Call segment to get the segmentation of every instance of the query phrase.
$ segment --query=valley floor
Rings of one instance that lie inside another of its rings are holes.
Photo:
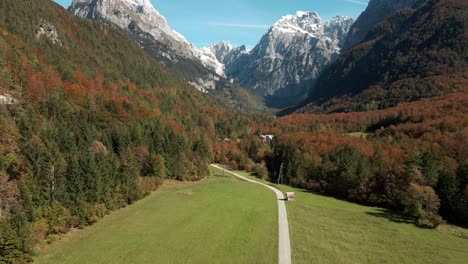
[[[408,220],[393,212],[381,208],[364,206],[312,193],[308,191],[281,185],[274,185],[284,192],[296,192],[296,201],[286,203],[290,229],[292,256],[292,263],[300,264],[317,263],[422,263],[467,263],[468,257],[468,239],[455,236],[444,231],[416,227]],[[244,172],[236,172],[251,178],[255,177]],[[465,228],[464,233],[468,232]]]
[[[94,225],[83,230],[65,235],[60,240],[44,247],[35,259],[35,263],[188,263],[277,263],[278,232],[277,211],[274,193],[261,186],[241,181],[229,175],[224,176],[213,173],[214,175],[200,182],[184,183],[167,181],[162,187],[147,198],[119,211],[113,213]]]
[[[167,181],[162,188],[145,199],[110,215],[91,227],[68,235],[41,250],[35,261],[39,263],[277,263],[278,234],[277,209],[273,192],[259,185],[241,181],[229,175],[212,170],[213,176],[200,182],[186,183]],[[363,206],[282,185],[275,185],[283,191],[295,191],[296,201],[287,203],[287,209],[291,239],[292,263],[465,263],[468,258],[468,239],[455,236],[445,231],[418,228],[407,219],[381,208]],[[243,172],[236,172],[253,179],[253,175]]]

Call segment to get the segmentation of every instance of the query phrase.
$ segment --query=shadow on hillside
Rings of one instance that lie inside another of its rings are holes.
[[[390,210],[386,209],[377,209],[376,211],[372,212],[366,212],[366,214],[376,217],[383,218],[396,223],[400,223],[413,224],[414,220],[408,217],[402,215]]]

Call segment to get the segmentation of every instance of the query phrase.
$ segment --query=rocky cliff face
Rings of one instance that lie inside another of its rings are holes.
[[[425,98],[444,95],[449,93],[465,91],[467,86],[465,75],[467,70],[466,55],[466,49],[460,48],[468,46],[466,26],[468,22],[466,14],[468,7],[467,1],[449,0],[430,0],[421,3],[417,8],[404,9],[371,29],[362,44],[355,46],[343,54],[322,73],[309,99],[309,105],[300,111],[305,112],[337,112],[344,111],[349,112],[388,108],[404,102],[409,102]]]
[[[144,49],[154,58],[160,63],[171,69],[177,74],[186,80],[199,90],[203,92],[209,92],[219,87],[223,87],[227,81],[219,77],[217,73],[223,73],[213,68],[206,68],[204,63],[199,60],[201,52],[185,39],[182,35],[170,28],[166,20],[153,6],[149,0],[74,0],[68,10],[78,16],[103,22],[119,28],[125,31]]]
[[[166,20],[153,6],[149,0],[74,0],[68,10],[74,14],[81,17],[99,21],[114,27],[122,29],[152,57],[161,64],[169,68],[176,74],[201,91],[215,98],[223,105],[234,108],[258,110],[264,107],[259,103],[252,104],[242,96],[259,99],[224,78],[224,65],[218,61],[231,48],[228,43],[213,46],[212,49],[197,49],[180,34],[170,28]]]
[[[123,29],[128,29],[133,24],[137,26],[143,31],[148,33],[157,40],[174,50],[179,54],[189,58],[193,58],[194,47],[180,34],[170,28],[166,20],[153,6],[149,0],[74,0],[69,9],[72,13],[78,16],[94,20],[103,19]]]
[[[240,47],[234,48],[230,42],[222,41],[216,44],[212,44],[207,47],[204,47],[199,50],[199,59],[206,67],[211,69],[215,71],[220,75],[224,77],[231,76],[233,71],[234,73],[239,65],[244,65],[249,58],[249,51],[244,44]],[[245,63],[241,62],[245,60]]]
[[[132,38],[154,58],[177,73],[202,92],[207,92],[230,85],[224,77],[237,84],[247,88],[259,96],[264,97],[267,104],[272,107],[281,108],[293,105],[298,103],[307,97],[316,80],[325,67],[335,60],[339,54],[348,32],[354,20],[347,17],[336,17],[324,23],[317,13],[300,11],[293,15],[284,16],[270,28],[257,45],[249,52],[244,45],[235,49],[229,42],[223,42],[198,50],[181,35],[170,28],[164,17],[154,8],[149,0],[74,0],[69,10],[76,15],[90,19],[99,20],[120,28],[128,32]]]
[[[217,44],[211,45],[210,48],[213,52],[217,60],[223,63],[225,63],[225,60],[226,56],[234,50],[234,48],[230,42],[226,42],[222,41]]]
[[[225,77],[225,63],[224,61],[226,56],[234,49],[232,45],[228,42],[220,42],[216,44],[212,44],[207,47],[202,47],[204,48],[199,49],[198,56],[199,60],[201,61],[204,66],[214,71],[219,75]]]
[[[295,104],[306,98],[316,79],[326,66],[336,59],[340,52],[341,47],[348,31],[353,22],[353,18],[343,17],[336,17],[323,24],[319,15],[314,12],[304,12],[300,11],[293,15],[284,16],[270,28],[257,45],[250,52],[246,52],[245,47],[232,51],[226,55],[224,63],[226,76],[243,86],[249,88],[259,95],[264,96],[268,105],[272,107],[282,108]],[[237,52],[237,56],[233,56],[233,52]]]
[[[367,8],[359,17],[351,28],[348,35],[344,45],[344,49],[348,49],[364,40],[368,32],[375,26],[381,22],[387,19],[393,15],[400,10],[406,8],[410,8],[423,0],[370,0]]]
[[[57,45],[62,46],[62,41],[59,36],[57,30],[53,24],[45,20],[41,20],[37,28],[36,35],[36,39],[39,39],[43,37],[48,38],[53,44]]]

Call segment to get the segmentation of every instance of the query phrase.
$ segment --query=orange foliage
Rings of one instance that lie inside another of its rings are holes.
[[[348,132],[363,131],[371,125],[384,120],[398,119],[407,122],[418,122],[423,119],[445,119],[448,117],[460,119],[463,123],[459,124],[456,120],[451,122],[460,126],[466,126],[468,120],[465,115],[468,104],[468,92],[461,92],[439,97],[421,100],[409,103],[403,103],[393,108],[363,112],[340,113],[324,115],[304,114],[294,114],[277,119],[268,129],[277,131],[279,127],[283,132],[304,131],[311,131],[317,128],[313,126],[319,124],[323,124],[335,130],[343,130],[340,132]],[[460,111],[460,109],[465,109],[465,111]]]
[[[176,120],[172,119],[170,119],[166,120],[166,121],[168,125],[172,130],[175,134],[181,133],[182,129],[179,124],[178,124]]]

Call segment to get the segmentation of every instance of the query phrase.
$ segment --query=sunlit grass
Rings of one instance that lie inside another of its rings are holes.
[[[222,176],[218,173],[212,173],[216,175],[200,182],[192,183],[167,182],[162,188],[145,199],[131,206],[113,213],[94,225],[81,231],[64,236],[61,240],[49,245],[40,251],[36,263],[239,263],[277,263],[277,211],[275,197],[271,191],[261,186],[241,181],[229,175]]]
[[[296,193],[296,201],[287,203],[288,218],[290,229],[293,263],[417,263],[468,263],[468,240],[452,234],[466,234],[466,229],[444,226],[437,230],[420,228],[413,225],[411,221],[394,212],[380,208],[364,206],[320,195],[283,185],[273,185],[280,188],[283,192],[292,191]],[[255,177],[245,172],[238,172],[244,176],[254,179]]]

